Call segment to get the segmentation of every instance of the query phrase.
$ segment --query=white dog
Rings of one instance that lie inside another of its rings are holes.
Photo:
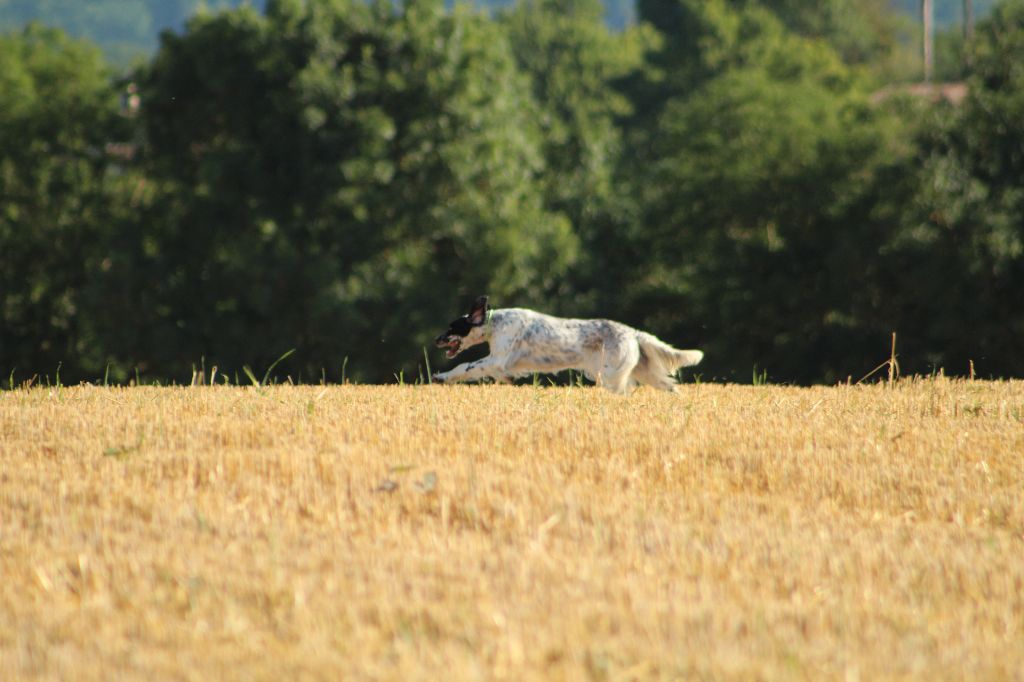
[[[537,373],[551,373],[569,369],[581,370],[587,378],[616,393],[625,394],[638,383],[669,391],[675,390],[676,382],[673,375],[677,369],[698,364],[704,356],[700,350],[677,350],[650,334],[620,323],[603,319],[570,319],[551,316],[527,309],[516,308],[491,310],[484,295],[475,301],[468,314],[454,320],[447,331],[436,339],[436,346],[445,349],[447,358],[453,358],[464,349],[486,342],[490,345],[490,355],[474,362],[463,363],[448,371],[434,375],[434,380],[441,382],[472,381],[489,377],[500,380]]]

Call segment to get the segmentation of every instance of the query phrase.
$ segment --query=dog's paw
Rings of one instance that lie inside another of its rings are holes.
[[[443,374],[437,373],[431,376],[431,382],[434,383],[443,384],[446,382],[446,378]]]

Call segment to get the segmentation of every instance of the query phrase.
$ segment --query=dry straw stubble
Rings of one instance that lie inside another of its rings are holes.
[[[687,385],[676,396],[641,390],[626,400],[592,388],[474,387],[53,388],[4,392],[0,403],[0,678],[373,679],[979,678],[1020,678],[1024,663],[1024,383],[933,379],[869,386],[804,388]]]

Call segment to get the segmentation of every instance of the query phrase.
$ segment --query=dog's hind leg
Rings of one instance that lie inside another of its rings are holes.
[[[621,395],[625,395],[629,393],[630,385],[630,373],[620,371],[616,373],[606,373],[601,376],[599,385],[612,392]]]
[[[635,343],[623,346],[619,352],[610,353],[605,356],[601,369],[597,377],[597,384],[615,393],[622,395],[628,394],[632,384],[632,374],[640,358],[639,347]]]
[[[631,376],[632,380],[640,384],[650,386],[659,390],[670,392],[675,392],[677,388],[677,384],[674,378],[666,374],[659,373],[660,368],[655,368],[642,357],[641,360],[633,370]]]
[[[656,389],[668,392],[676,392],[678,387],[676,382],[671,378],[667,376],[663,377],[657,376],[653,376],[648,373],[639,373],[635,370],[631,378],[639,384],[650,386]]]
[[[689,366],[699,361],[703,354],[698,351],[679,351],[668,346],[655,338],[645,334],[638,334],[640,358],[632,373],[633,380],[641,384],[647,385],[657,389],[669,392],[676,392],[678,384],[674,373],[677,368],[683,366]]]

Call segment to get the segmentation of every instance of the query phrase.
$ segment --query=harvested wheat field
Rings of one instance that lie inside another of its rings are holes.
[[[237,679],[445,679],[1021,679],[1024,675],[1024,382],[951,381],[942,377],[887,385],[806,388],[688,384],[673,396],[644,389],[625,399],[597,389],[480,386],[99,388],[88,387],[17,390],[0,393],[0,679]]]

